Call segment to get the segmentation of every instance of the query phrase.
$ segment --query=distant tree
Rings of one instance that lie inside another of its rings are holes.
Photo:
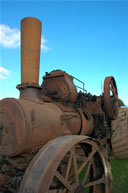
[[[121,106],[125,106],[124,102],[120,99],[118,99],[119,101],[119,108]]]

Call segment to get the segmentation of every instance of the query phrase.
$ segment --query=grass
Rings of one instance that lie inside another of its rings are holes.
[[[79,175],[79,182],[82,183],[82,180],[87,169],[87,164],[83,169],[81,173]],[[89,193],[89,188],[86,188],[86,193]],[[88,175],[86,183],[87,182],[88,184],[89,180],[89,177]]]
[[[113,177],[113,193],[128,193],[128,160],[122,160],[115,159],[111,160],[112,173]]]
[[[112,173],[113,181],[113,193],[128,193],[128,160],[122,160],[116,159],[112,159],[111,162]],[[84,172],[85,172],[87,168],[85,167],[82,172],[81,172],[79,177],[80,181],[80,183],[83,176],[84,176]],[[86,190],[87,192],[88,193],[89,191],[90,190]]]

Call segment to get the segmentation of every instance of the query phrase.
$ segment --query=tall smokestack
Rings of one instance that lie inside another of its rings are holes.
[[[20,91],[20,98],[23,99],[33,100],[35,101],[40,100],[40,92],[41,88],[39,85],[39,71],[40,57],[41,37],[41,24],[40,20],[37,19],[32,17],[27,17],[23,19],[22,18],[21,25],[21,84],[19,85],[17,85],[17,87]]]
[[[39,73],[40,55],[41,37],[41,21],[35,18],[31,17],[27,17],[23,19],[22,18],[21,25],[21,84],[26,83],[38,84],[39,82]]]

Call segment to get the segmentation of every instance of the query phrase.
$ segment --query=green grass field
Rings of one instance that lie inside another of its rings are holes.
[[[112,174],[113,180],[113,189],[112,193],[128,193],[128,160],[127,160],[111,159],[110,163],[111,163]],[[87,168],[84,168],[84,169],[80,174],[79,178],[81,179],[84,174],[84,170]],[[113,155],[112,153],[109,154]],[[88,190],[86,190],[87,192],[88,193]]]
[[[111,163],[112,174],[113,180],[113,189],[112,193],[128,193],[128,160],[127,160],[111,159],[110,163]],[[87,168],[84,168],[84,169],[81,173],[79,177],[80,177],[80,180],[84,174],[84,170]],[[113,155],[112,153],[109,154]],[[86,190],[87,192],[88,193],[88,190]]]
[[[113,193],[128,193],[128,160],[122,160],[115,159],[111,160],[112,173],[113,177]]]

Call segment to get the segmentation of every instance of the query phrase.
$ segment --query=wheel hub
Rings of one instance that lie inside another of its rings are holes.
[[[75,189],[74,193],[85,193],[85,188],[81,185],[80,185]]]

